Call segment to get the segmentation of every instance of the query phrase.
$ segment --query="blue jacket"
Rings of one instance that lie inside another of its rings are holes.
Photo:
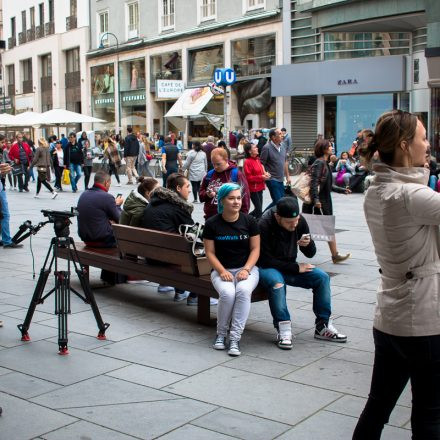
[[[79,199],[77,208],[78,210],[78,233],[82,241],[87,242],[95,242],[104,241],[114,236],[110,221],[111,220],[118,224],[121,210],[117,205],[113,196],[97,186],[93,186],[92,188],[82,193]]]

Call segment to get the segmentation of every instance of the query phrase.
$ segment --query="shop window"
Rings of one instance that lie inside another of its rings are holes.
[[[213,20],[217,19],[216,18],[216,0],[200,0],[200,21]]]
[[[204,83],[213,80],[214,72],[216,68],[223,67],[224,62],[223,45],[218,46],[214,46],[206,48],[193,50],[189,51],[189,82],[196,83]]]
[[[114,70],[114,64],[105,64],[107,65],[96,66],[91,68],[92,112],[95,117],[105,120],[107,122],[100,127],[100,124],[95,124],[98,128],[107,128],[115,123],[115,98],[114,93],[115,89]]]
[[[160,55],[152,56],[150,59],[151,81],[151,85],[155,87],[156,79],[167,79],[182,80],[182,69],[181,52],[176,51],[174,52],[168,52]]]
[[[135,3],[129,3],[127,6],[128,25],[127,34],[128,39],[137,38],[139,35],[139,6],[138,2],[133,2]]]
[[[270,36],[265,36],[239,40],[232,42],[232,64],[237,76],[244,76],[265,75],[270,74],[272,65],[275,65],[275,35],[268,35]]]
[[[160,19],[161,25],[161,29],[164,30],[174,29],[175,23],[175,3],[174,5],[175,0],[159,0],[160,4],[159,10],[161,11],[161,15]]]
[[[413,62],[413,82],[414,84],[418,84],[419,82],[419,72],[420,74],[419,67],[419,59],[414,59]]]
[[[440,160],[440,87],[431,87],[431,124],[429,132],[430,134],[430,139],[431,151],[435,152],[436,160]]]
[[[324,35],[324,56],[326,60],[331,59],[344,59],[375,56],[383,56],[405,54],[409,54],[410,48],[410,33],[404,32],[397,33],[389,32],[326,32]]]
[[[98,14],[98,40],[97,44],[99,47],[102,43],[105,47],[109,45],[109,40],[108,35],[103,35],[108,32],[108,27],[109,13],[110,12],[106,11]]]
[[[132,60],[121,62],[119,64],[120,86],[120,91],[123,92],[132,90],[145,89],[145,61],[142,57],[142,59]]]

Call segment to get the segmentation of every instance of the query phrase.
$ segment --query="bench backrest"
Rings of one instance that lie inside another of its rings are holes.
[[[129,258],[133,256],[147,258],[154,261],[181,266],[183,272],[197,275],[199,274],[196,262],[196,258],[193,256],[191,244],[183,237],[177,234],[129,226],[114,224],[113,229],[117,244],[123,258]]]

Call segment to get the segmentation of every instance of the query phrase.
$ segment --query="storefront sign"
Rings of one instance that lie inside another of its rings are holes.
[[[146,97],[145,90],[137,90],[139,91],[122,92],[121,97],[122,105],[127,106],[141,105],[145,105],[146,103]]]
[[[353,85],[358,84],[358,82],[356,78],[352,79],[346,79],[338,80],[337,83],[339,86],[344,85]]]
[[[109,94],[102,94],[97,98],[94,99],[94,103],[95,107],[113,107],[115,102],[114,95],[113,93]]]
[[[156,97],[159,99],[175,99],[179,98],[182,94],[184,90],[184,82],[181,80],[157,80],[156,87]]]

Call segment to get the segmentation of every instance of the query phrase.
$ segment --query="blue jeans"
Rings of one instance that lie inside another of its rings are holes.
[[[70,163],[69,167],[70,171],[70,179],[71,183],[72,191],[77,191],[77,184],[82,175],[81,169],[81,165],[80,164],[76,164]]]
[[[9,212],[7,199],[6,195],[6,191],[4,191],[3,183],[0,183],[0,199],[2,219],[0,221],[1,229],[1,233],[3,245],[7,245],[11,244],[12,240],[11,241],[9,222],[10,216]]]
[[[276,180],[266,180],[267,189],[268,187],[272,201],[270,205],[266,208],[266,210],[271,208],[276,205],[277,202],[283,197],[284,197],[284,183]]]
[[[327,324],[331,314],[331,301],[330,278],[328,274],[320,269],[316,268],[309,272],[301,273],[293,275],[289,274],[284,274],[277,270],[272,268],[263,269],[259,268],[260,278],[260,283],[267,289],[269,296],[269,304],[275,328],[278,328],[279,321],[289,321],[291,320],[286,301],[286,285],[308,289],[312,289],[313,295],[313,311],[316,317],[315,323],[325,321]],[[282,284],[282,287],[274,288],[278,284]]]

